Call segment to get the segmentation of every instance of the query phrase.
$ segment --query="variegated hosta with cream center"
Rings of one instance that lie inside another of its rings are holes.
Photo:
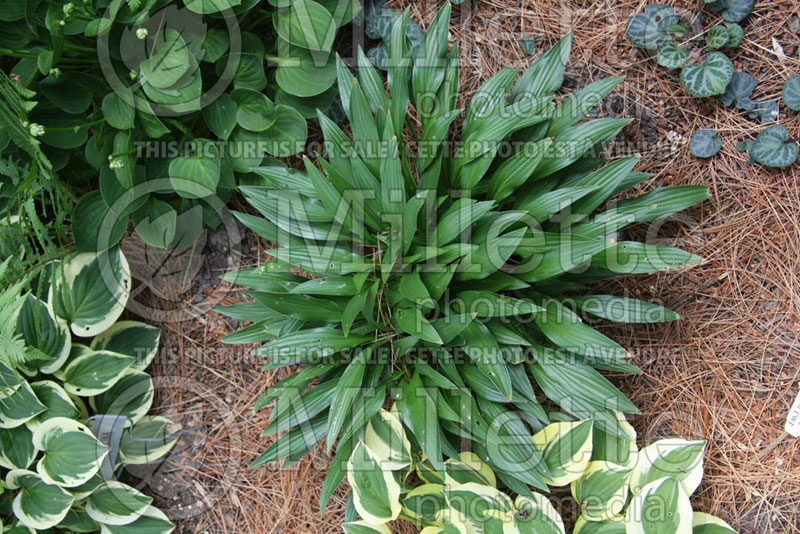
[[[371,423],[387,430],[399,425],[415,450],[424,453],[429,470],[444,476],[446,459],[457,459],[465,439],[505,486],[520,494],[563,480],[564,474],[554,471],[532,437],[552,422],[538,400],[547,397],[577,419],[592,419],[595,432],[624,438],[626,432],[615,412],[636,413],[638,409],[598,371],[639,372],[624,348],[581,320],[581,312],[612,321],[638,323],[675,320],[679,315],[655,304],[613,295],[583,295],[591,283],[616,275],[657,271],[693,264],[700,258],[682,250],[623,239],[625,226],[666,217],[707,198],[706,187],[668,186],[606,206],[606,200],[649,176],[635,170],[637,156],[606,162],[599,153],[630,120],[613,118],[582,119],[621,79],[604,78],[564,98],[558,97],[572,41],[568,35],[522,73],[506,68],[484,83],[464,110],[456,108],[459,85],[458,49],[448,44],[449,5],[445,5],[416,49],[406,43],[407,14],[395,22],[389,45],[388,86],[363,54],[359,55],[357,76],[340,60],[338,85],[351,136],[320,114],[327,158],[305,159],[305,172],[280,166],[255,167],[242,193],[260,216],[238,212],[240,221],[275,245],[272,262],[228,274],[224,278],[249,288],[254,301],[220,310],[225,314],[256,323],[225,338],[230,343],[265,343],[254,351],[267,360],[267,369],[287,368],[289,376],[270,388],[257,402],[256,411],[275,402],[266,434],[284,433],[253,465],[278,461],[293,464],[322,439],[336,453],[322,492],[322,508],[344,478],[348,461]],[[378,415],[389,397],[396,400],[396,420],[390,425]],[[462,127],[457,143],[449,134],[458,118]]]

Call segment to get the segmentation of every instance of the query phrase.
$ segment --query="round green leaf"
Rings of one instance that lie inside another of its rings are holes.
[[[44,79],[40,84],[40,88],[50,102],[65,112],[73,114],[82,114],[88,109],[92,102],[93,96],[88,84],[87,75],[76,72],[67,71],[57,76],[51,75]]]
[[[149,198],[146,203],[133,214],[133,219],[136,233],[149,245],[162,248],[166,248],[172,241],[176,233],[177,214],[176,210],[171,206],[165,202],[155,198]]]
[[[789,78],[785,84],[782,91],[782,97],[786,106],[795,111],[800,111],[800,75],[796,75]]]
[[[661,4],[651,4],[646,6],[645,11],[638,13],[629,19],[626,30],[626,37],[635,45],[643,48],[652,49],[657,48],[663,39],[670,39],[666,29],[671,25],[678,24],[679,20],[672,7]]]
[[[327,110],[331,105],[334,99],[338,93],[335,87],[331,87],[330,89],[318,95],[306,98],[302,98],[288,93],[281,89],[276,90],[275,99],[276,104],[287,106],[293,108],[306,119],[317,117],[317,110]]]
[[[141,370],[149,366],[156,354],[160,339],[161,332],[159,328],[135,321],[119,321],[105,331],[94,338],[91,345],[92,350],[106,350],[121,354],[135,357],[136,361],[131,369]]]
[[[280,37],[293,44],[300,47],[315,50],[330,51],[336,31],[336,24],[330,12],[318,3],[312,0],[297,0],[287,9],[276,9],[273,15],[273,23]]]
[[[307,135],[307,123],[300,113],[292,108],[281,105],[275,105],[276,114],[275,123],[268,129],[261,133],[261,137],[265,144],[266,152],[275,157],[287,157],[301,152],[305,146]]]
[[[84,253],[76,255],[58,265],[55,273],[51,294],[51,304],[56,315],[68,321],[74,334],[83,337],[92,337],[104,331],[116,322],[127,304],[131,284],[129,264],[118,247],[105,252],[97,254]]]
[[[108,453],[108,448],[95,437],[87,427],[71,419],[57,417],[48,420],[37,428],[33,435],[33,445],[44,454],[37,464],[37,472],[46,482],[69,488],[79,486],[89,481],[99,470],[102,461]]]
[[[711,129],[703,129],[696,132],[692,137],[690,143],[690,151],[695,157],[702,158],[709,158],[718,153],[722,145],[722,141],[715,130]]]
[[[68,365],[64,372],[64,388],[71,394],[84,397],[97,395],[111,388],[135,362],[134,357],[104,350],[88,352],[77,358]]]
[[[11,489],[21,489],[14,499],[12,507],[15,516],[23,525],[36,530],[45,530],[58,524],[66,515],[74,500],[72,495],[62,488],[54,484],[49,484],[40,476],[33,472],[24,470],[12,470],[6,476],[6,486]]]
[[[121,98],[116,92],[112,91],[105,96],[102,102],[102,109],[104,117],[108,124],[115,128],[122,130],[133,128],[135,116],[135,109]]]
[[[690,56],[690,52],[685,47],[679,47],[674,41],[665,39],[658,46],[657,60],[658,64],[667,68],[672,69],[680,68],[682,66],[687,62]]]
[[[779,125],[775,125],[767,128],[760,133],[753,142],[749,149],[749,154],[753,160],[766,166],[778,168],[784,168],[790,166],[797,160],[798,154],[798,146],[796,142],[789,140],[790,135],[788,130],[784,127]]]
[[[727,44],[730,39],[730,35],[727,28],[720,24],[710,27],[705,37],[707,49],[715,50],[721,48],[727,45]]]
[[[171,161],[169,167],[169,175],[173,186],[178,195],[187,198],[201,198],[212,195],[216,192],[220,176],[220,157],[218,148],[212,141],[205,139],[194,139],[193,144],[194,151],[190,154],[179,156]]]
[[[211,131],[221,139],[227,140],[235,127],[237,122],[237,114],[236,105],[232,98],[225,92],[207,106],[203,108],[202,114],[204,121]]]
[[[753,8],[755,0],[712,0],[708,5],[711,10],[715,12],[722,12],[722,16],[725,21],[732,22],[739,22],[749,15]]]
[[[744,31],[739,24],[735,23],[726,22],[725,26],[728,32],[729,37],[727,42],[725,43],[724,48],[732,48],[736,47],[740,45],[743,39],[744,35]]]
[[[311,97],[324,92],[330,88],[337,79],[335,56],[329,52],[314,51],[292,46],[284,42],[283,45],[279,44],[281,55],[276,72],[276,80],[280,88],[290,94],[300,97]]]
[[[236,104],[236,120],[239,125],[244,128],[251,131],[258,132],[265,130],[275,123],[275,105],[267,96],[260,92],[249,89],[234,89],[231,93],[231,97]]]
[[[713,52],[707,56],[704,64],[692,64],[685,66],[681,72],[681,83],[692,96],[707,97],[724,93],[733,76],[733,65],[729,58],[720,52]]]
[[[152,502],[152,498],[121,482],[109,480],[90,495],[86,503],[86,511],[92,519],[100,523],[108,525],[125,525],[133,522],[143,515]]]
[[[139,65],[145,82],[157,89],[168,89],[175,85],[192,67],[194,63],[194,58],[180,33],[172,28],[167,28],[153,37],[152,54]]]

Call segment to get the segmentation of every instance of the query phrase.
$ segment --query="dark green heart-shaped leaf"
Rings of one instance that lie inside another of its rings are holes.
[[[277,9],[273,15],[273,22],[280,37],[297,46],[313,50],[330,51],[336,30],[336,24],[330,12],[318,3],[311,0],[298,0],[293,2],[289,9]]]
[[[271,127],[276,121],[275,105],[267,96],[260,92],[249,89],[234,89],[231,93],[231,97],[236,104],[236,121],[242,127],[250,131],[259,132]]]
[[[175,236],[177,217],[177,213],[175,209],[165,202],[155,198],[151,198],[132,215],[136,233],[147,243],[156,247],[166,248],[171,242]]]
[[[779,115],[779,105],[777,100],[769,100],[757,102],[749,112],[748,117],[755,120],[759,120],[761,124],[765,124],[776,121]]]
[[[212,141],[205,139],[195,139],[192,144],[193,152],[187,155],[179,156],[171,161],[169,167],[169,176],[173,187],[180,196],[187,198],[201,198],[215,194],[219,181],[221,164],[219,150]]]
[[[782,97],[786,106],[795,111],[800,111],[800,75],[796,75],[789,78],[785,84],[782,91]]]
[[[84,252],[94,252],[106,250],[116,245],[122,239],[128,224],[127,216],[121,218],[109,209],[102,197],[100,191],[93,191],[80,198],[72,214],[72,227],[73,237],[79,251]]]
[[[704,64],[692,64],[685,66],[681,72],[681,82],[688,92],[694,96],[703,98],[724,93],[733,76],[733,65],[729,58],[720,52],[713,52],[707,56]]]
[[[757,79],[748,73],[744,72],[734,72],[731,81],[726,88],[724,93],[718,96],[718,100],[728,107],[735,102],[737,109],[750,110],[755,107],[755,103],[751,100],[750,96],[758,83]]]
[[[744,35],[744,31],[740,25],[736,23],[726,22],[725,26],[728,32],[729,37],[727,42],[725,43],[724,48],[734,48],[740,45],[743,39]]]
[[[122,130],[133,128],[134,124],[135,114],[135,109],[119,96],[116,92],[112,91],[103,98],[102,105],[102,109],[104,117],[108,124],[115,128]]]
[[[797,160],[798,154],[798,146],[796,142],[789,140],[790,135],[788,129],[779,125],[775,125],[767,128],[758,135],[749,148],[749,155],[757,162],[770,167],[782,168],[790,166]]]
[[[739,22],[749,15],[753,8],[755,0],[715,0],[708,4],[709,8],[714,12],[718,12],[722,11],[722,15],[723,19],[729,22]]]
[[[193,56],[180,33],[172,28],[167,28],[154,36],[153,53],[139,65],[145,81],[156,89],[168,89],[175,85],[189,70],[195,61]]]
[[[718,153],[722,145],[722,141],[718,136],[716,131],[712,129],[703,129],[696,132],[692,137],[690,143],[690,151],[695,157],[702,158],[708,158]]]
[[[204,121],[211,131],[223,140],[227,140],[233,131],[237,123],[237,109],[236,104],[228,93],[224,93],[215,100],[203,108],[202,114]]]
[[[684,47],[679,47],[674,41],[665,39],[660,42],[658,46],[657,60],[658,64],[667,68],[672,69],[680,68],[682,66],[687,62],[690,56],[690,53],[688,49]]]
[[[292,108],[281,105],[275,105],[275,122],[271,127],[260,133],[260,139],[264,141],[266,152],[276,157],[287,157],[301,152],[305,146],[307,135],[307,123],[300,113]]]
[[[330,88],[336,80],[336,64],[334,54],[326,51],[322,52],[304,49],[283,42],[279,44],[280,55],[276,72],[276,80],[280,88],[290,94],[300,97],[311,97],[324,92]]]
[[[705,40],[706,40],[706,45],[708,49],[715,50],[726,46],[730,38],[728,30],[724,25],[719,24],[711,27],[707,32]]]

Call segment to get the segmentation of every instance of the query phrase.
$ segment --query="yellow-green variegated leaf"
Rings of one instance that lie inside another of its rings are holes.
[[[689,441],[681,439],[664,439],[656,442],[639,451],[637,463],[631,474],[630,485],[632,491],[635,495],[645,486],[651,482],[666,477],[672,477],[679,481],[686,494],[690,496],[700,484],[703,476],[703,464],[706,442],[702,440],[696,441]]]
[[[603,461],[592,461],[580,478],[571,483],[571,492],[587,520],[596,521],[603,521],[615,516],[621,512],[627,501],[631,468]]]
[[[556,534],[565,534],[565,527],[562,519],[551,503],[544,495],[537,493],[533,493],[533,498],[520,495],[516,498],[515,505],[516,512],[515,517],[516,526],[521,534],[537,534],[541,533]]]
[[[10,490],[19,489],[12,505],[14,515],[23,525],[36,530],[45,530],[58,524],[66,515],[73,502],[73,496],[62,488],[54,484],[50,484],[37,474],[26,470],[11,470],[6,476],[6,485]]]
[[[367,521],[361,520],[341,524],[345,534],[391,534],[391,532],[387,525],[383,524],[378,525],[372,524]]]
[[[422,462],[418,459],[414,464],[417,476],[424,482],[427,484],[437,484],[441,485],[444,484],[444,480],[443,475],[436,471],[432,464],[423,455]]]
[[[17,469],[27,469],[33,461],[37,452],[33,445],[31,431],[24,425],[9,429],[0,429],[0,466],[10,470]]]
[[[721,519],[706,513],[700,512],[694,512],[692,524],[693,526],[693,534],[737,534],[735,530],[727,523]]]
[[[576,521],[572,534],[626,534],[626,528],[623,515],[619,515],[605,521],[588,521],[582,514]]]
[[[157,352],[161,333],[160,329],[137,321],[120,321],[95,337],[91,344],[91,348],[95,350],[105,350],[134,357],[137,359],[131,368],[142,371],[152,362]]]
[[[70,488],[79,486],[90,480],[98,471],[103,460],[108,452],[108,447],[98,441],[87,427],[73,420],[61,417],[56,417],[43,422],[33,434],[33,443],[35,448],[43,452],[43,456],[37,464],[37,472],[48,483]]]
[[[470,482],[465,484],[447,488],[443,492],[447,506],[444,517],[452,522],[459,520],[466,524],[468,532],[517,532],[514,517],[516,512],[514,504],[508,496],[495,488],[484,484]]]
[[[91,494],[86,502],[86,511],[93,520],[108,525],[125,525],[131,523],[143,515],[152,502],[152,498],[127,485],[117,481],[109,480],[99,487]]]
[[[592,451],[592,420],[570,422],[559,422],[549,425],[533,436],[534,442],[541,452],[552,477],[547,483],[553,486],[564,486],[579,478],[585,470],[590,460]]]
[[[137,465],[151,463],[167,454],[177,441],[177,438],[170,436],[169,426],[173,424],[170,420],[160,416],[145,416],[134,425],[130,433],[126,431],[120,441],[119,453],[126,463]]]
[[[107,390],[100,394],[89,398],[89,402],[95,413],[109,415],[123,415],[132,419],[135,423],[145,416],[152,405],[154,396],[154,385],[151,376],[147,373],[131,368],[124,372],[121,378]]]
[[[437,524],[442,526],[435,526],[427,527],[420,532],[420,534],[475,534],[474,526],[464,521],[461,517],[460,513],[453,509],[448,508],[441,511],[437,520]]]
[[[615,411],[615,414],[619,422],[619,426],[625,434],[625,437],[604,431],[596,427],[593,429],[593,440],[592,461],[605,461],[632,468],[636,463],[638,452],[638,448],[636,444],[636,431],[627,421],[623,412]]]
[[[69,363],[64,372],[64,387],[68,393],[84,397],[98,395],[111,388],[136,361],[134,357],[103,350],[98,351],[92,351],[82,355]]]
[[[38,415],[46,411],[47,407],[39,401],[29,384],[23,381],[11,395],[0,398],[0,429],[7,429],[19,427]]]
[[[451,487],[472,482],[497,487],[496,477],[492,469],[473,452],[465,451],[459,454],[459,459],[451,458],[444,462],[445,472],[445,486]]]
[[[70,419],[78,419],[81,415],[81,410],[75,403],[65,390],[55,382],[47,380],[31,383],[31,387],[37,397],[48,409],[25,423],[32,432],[36,430],[40,424],[54,417],[64,417]]]
[[[134,521],[126,525],[117,525],[101,524],[101,534],[169,534],[174,530],[175,526],[163,512],[154,506],[149,506],[144,513]]]
[[[682,488],[680,482],[676,479],[667,477],[653,481],[643,487],[639,493],[634,496],[629,505],[625,516],[626,534],[692,534],[692,524],[693,512],[689,498]]]
[[[107,251],[99,253],[82,253],[74,256],[58,265],[55,271],[50,291],[49,301],[55,314],[68,322],[73,333],[81,337],[93,337],[111,327],[117,320],[126,306],[130,291],[131,281],[129,264],[118,246]]]
[[[386,523],[397,518],[401,511],[400,496],[400,488],[391,471],[383,469],[379,459],[364,442],[359,442],[354,449],[347,466],[347,479],[353,491],[353,501],[356,509],[361,517],[370,523],[378,525]]]
[[[424,484],[415,488],[406,494],[401,503],[404,513],[418,522],[422,524],[435,521],[440,511],[444,509],[446,505],[443,494],[445,486],[437,484]]]
[[[412,458],[411,454],[410,443],[399,419],[395,413],[384,410],[380,410],[378,414],[372,418],[365,433],[364,442],[373,453],[383,469],[394,471],[403,469],[411,465]]]

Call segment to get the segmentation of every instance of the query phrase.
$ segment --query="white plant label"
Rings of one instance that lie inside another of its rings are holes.
[[[800,392],[799,392],[789,412],[785,426],[785,431],[795,438],[800,437]]]

